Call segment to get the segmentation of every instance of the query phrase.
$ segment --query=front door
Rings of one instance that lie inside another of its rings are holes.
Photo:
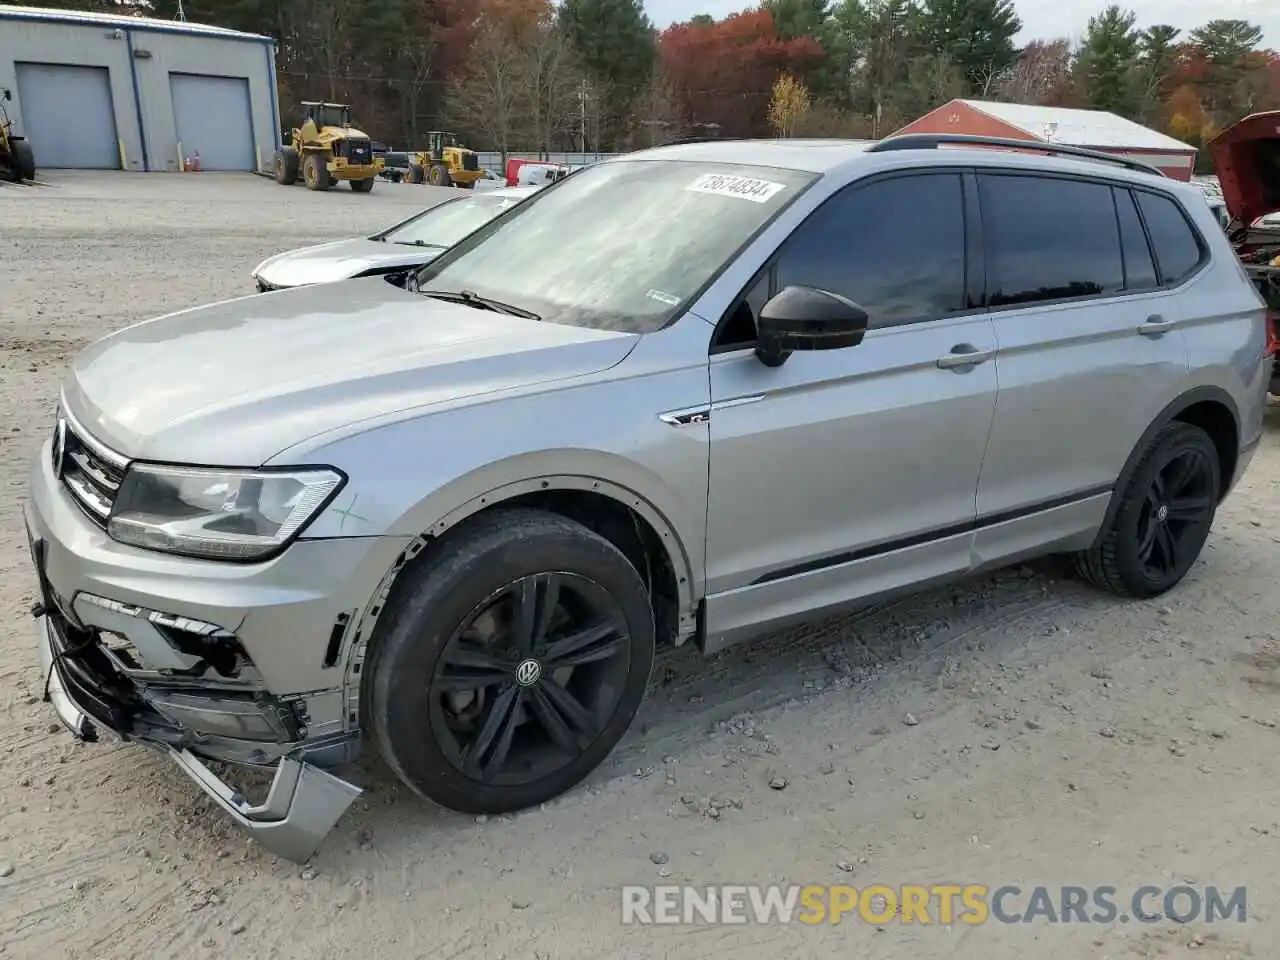
[[[706,635],[711,648],[758,628],[899,586],[967,570],[973,529],[976,489],[995,406],[994,333],[988,316],[968,309],[963,175],[953,171],[915,173],[854,184],[830,198],[795,231],[718,329],[711,356],[710,486],[708,507]],[[808,285],[837,293],[861,304],[871,317],[864,342],[848,349],[793,353],[781,367],[767,368],[752,353],[755,314],[770,294],[790,285]]]

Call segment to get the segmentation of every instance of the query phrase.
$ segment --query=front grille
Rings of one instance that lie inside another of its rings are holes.
[[[372,160],[372,145],[370,139],[358,139],[354,138],[345,140],[342,153],[351,164],[369,164]]]
[[[462,155],[462,168],[467,171],[479,171],[479,159],[477,154],[473,152],[464,152]]]
[[[77,505],[98,525],[105,526],[121,482],[127,461],[79,431],[64,417],[60,417],[56,426],[52,448],[53,468]]]

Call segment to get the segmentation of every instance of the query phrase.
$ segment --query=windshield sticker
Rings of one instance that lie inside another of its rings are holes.
[[[681,302],[680,298],[656,289],[651,289],[647,291],[647,297],[654,300],[669,306],[678,306]]]
[[[719,174],[709,174],[701,176],[685,189],[689,191],[724,196],[730,196],[758,203],[766,203],[785,187],[785,184],[764,180],[738,176]]]

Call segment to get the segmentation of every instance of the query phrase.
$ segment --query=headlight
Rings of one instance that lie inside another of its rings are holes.
[[[261,470],[224,470],[165,466],[135,463],[128,468],[116,497],[107,530],[114,540],[137,547],[200,558],[239,561],[264,559],[285,547],[334,496],[346,479],[336,471],[324,468],[289,471]]]

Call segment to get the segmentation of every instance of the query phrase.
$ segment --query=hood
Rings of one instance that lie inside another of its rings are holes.
[[[1250,115],[1228,128],[1210,142],[1208,146],[1214,161],[1224,201],[1234,223],[1246,227],[1262,216],[1280,211],[1280,110]]]
[[[286,448],[331,429],[408,409],[455,404],[489,393],[592,374],[622,362],[639,336],[524,319],[426,298],[374,277],[333,286],[319,285],[245,297],[173,314],[129,327],[91,345],[75,359],[62,393],[69,412],[95,437],[127,457],[182,463],[233,466],[259,465]]]
[[[434,258],[442,252],[440,248],[411,246],[362,238],[353,238],[299,248],[267,258],[252,273],[253,278],[263,280],[269,287],[284,288],[349,279],[373,270],[418,266]]]

